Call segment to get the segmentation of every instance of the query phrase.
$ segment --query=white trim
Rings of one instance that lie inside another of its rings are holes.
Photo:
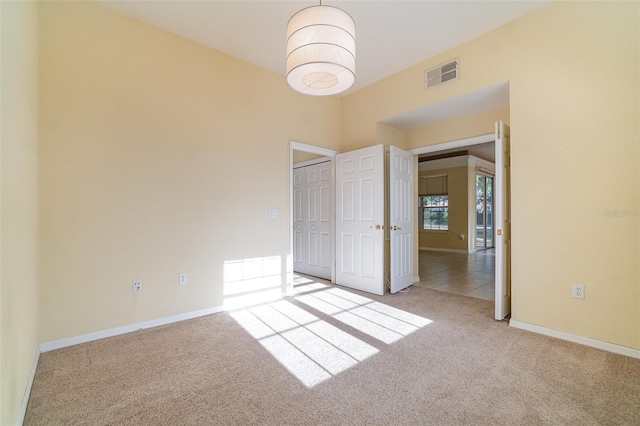
[[[495,319],[501,321],[511,313],[512,292],[511,285],[511,249],[512,245],[511,228],[511,216],[510,211],[511,195],[509,186],[510,164],[509,155],[510,127],[501,121],[496,121],[495,126],[495,142],[494,146],[495,168],[493,199],[493,215],[495,258],[495,295],[494,299],[495,307]],[[477,236],[474,230],[474,243]]]
[[[304,162],[294,163],[293,166],[294,169],[322,163],[325,162],[331,161],[331,157],[322,157],[314,159],[305,161]]]
[[[415,155],[430,153],[444,150],[453,149],[491,142],[495,142],[495,149],[496,153],[502,155],[501,150],[498,146],[497,135],[497,130],[493,133],[458,140],[431,145],[415,148],[409,151]],[[499,277],[499,271],[502,267],[503,262],[501,257],[496,254],[496,281]],[[501,188],[503,177],[501,173],[497,173],[494,179],[495,188]],[[496,172],[498,171],[500,158],[496,155],[495,162],[496,160],[495,168]],[[471,239],[475,233],[474,231],[469,237],[468,244],[471,245],[475,238]],[[476,252],[470,248],[461,252],[470,253]],[[494,223],[498,224],[497,215],[494,219]],[[496,308],[499,306],[499,302],[494,301]],[[497,192],[494,196],[494,202],[499,194]],[[500,290],[500,286],[496,286],[496,293]],[[472,218],[468,218],[469,223]]]
[[[462,249],[455,249],[439,248],[423,247],[419,247],[419,250],[428,251],[450,252],[455,253],[459,253],[466,254],[473,253],[469,251]]]
[[[419,172],[460,167],[467,167],[474,168],[478,173],[478,169],[483,169],[485,174],[492,176],[495,174],[495,164],[491,162],[475,156],[473,155],[463,155],[455,157],[450,157],[420,162],[418,168]]]
[[[26,414],[27,407],[31,391],[34,380],[39,359],[41,352],[39,348],[37,348],[28,382],[26,387],[21,406],[16,425],[21,426],[23,424]]]
[[[511,319],[509,322],[509,326],[520,329],[560,339],[606,351],[626,356],[633,358],[640,359],[640,350],[603,341],[564,332],[555,330],[540,326],[518,321]]]
[[[331,188],[333,217],[335,217],[335,156],[340,152],[334,150],[291,140],[290,143],[289,169],[289,245],[287,267],[287,287],[285,292],[289,292],[293,285],[293,225],[293,184],[293,170],[294,166],[293,159],[293,151],[297,150],[324,156],[329,158],[331,162]],[[331,236],[332,240],[331,249],[331,282],[335,284],[335,218],[331,223]]]
[[[414,276],[413,279],[413,283],[421,282],[420,281],[420,277],[418,276]]]
[[[297,150],[307,152],[314,154],[321,155],[328,157],[333,157],[339,152],[334,150],[304,143],[298,142],[292,140],[290,143],[290,150]]]
[[[186,313],[132,324],[78,336],[47,342],[40,344],[40,351],[45,352],[66,347],[132,332],[140,330],[173,323],[221,312],[226,310],[221,306]]]
[[[457,148],[480,144],[495,141],[495,133],[488,134],[474,137],[459,140],[420,147],[409,150],[412,154],[417,155],[434,152]]]

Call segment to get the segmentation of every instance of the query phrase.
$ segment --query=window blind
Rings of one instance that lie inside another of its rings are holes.
[[[448,174],[437,174],[439,175],[421,176],[419,177],[418,188],[420,196],[437,195],[448,195]]]

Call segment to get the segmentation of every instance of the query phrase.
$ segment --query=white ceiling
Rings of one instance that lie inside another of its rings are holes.
[[[416,0],[411,1],[325,0],[324,4],[339,7],[351,15],[356,23],[356,84],[346,94],[355,91],[428,58],[489,31],[549,3],[547,0],[524,1],[438,1]],[[285,75],[285,33],[287,21],[298,10],[318,3],[318,1],[256,0],[198,1],[176,0],[119,1],[95,0],[104,6],[152,24],[277,73]]]

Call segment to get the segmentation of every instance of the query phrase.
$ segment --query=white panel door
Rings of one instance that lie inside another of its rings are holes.
[[[413,155],[394,146],[390,146],[390,184],[389,188],[390,194],[390,240],[391,266],[390,289],[391,293],[395,293],[413,284],[413,256],[414,215],[413,178]]]
[[[331,197],[331,162],[326,162],[295,169],[293,173],[294,185],[293,207],[294,271],[327,279],[331,279],[331,220],[332,216]]]
[[[495,178],[494,182],[495,188],[495,225],[497,229],[495,239],[496,260],[495,265],[495,320],[501,320],[511,313],[511,232],[510,201],[510,127],[502,122],[497,122],[495,130]]]
[[[306,199],[306,181],[304,168],[293,169],[293,201],[294,205],[293,210],[293,247],[294,271],[302,273],[306,273],[306,264],[307,262],[304,248],[305,246],[303,239],[305,232],[305,223],[303,219],[306,215],[305,210],[307,202]]]
[[[310,166],[305,168],[307,181],[306,188],[307,209],[306,228],[306,247],[307,255],[306,273],[315,276],[331,280],[331,226],[330,163],[326,162]]]
[[[371,147],[336,155],[336,284],[380,295],[384,293],[384,145],[377,145]]]

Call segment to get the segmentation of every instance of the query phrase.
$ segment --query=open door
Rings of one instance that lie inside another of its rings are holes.
[[[293,170],[293,251],[293,268],[295,272],[306,273],[306,266],[303,236],[305,227],[303,219],[303,208],[306,203],[304,198],[305,194],[304,180],[305,174],[303,169],[299,168]]]
[[[331,164],[328,160],[319,163],[293,169],[293,200],[294,204],[293,213],[293,260],[294,272],[302,273],[326,279],[331,279],[331,244],[332,226]]]
[[[496,230],[495,243],[495,320],[502,320],[511,313],[511,270],[510,266],[511,242],[510,193],[510,127],[500,121],[496,123],[495,134],[495,221]]]
[[[378,145],[337,155],[336,156],[336,284],[380,295],[384,293],[384,145]]]
[[[390,237],[391,266],[390,289],[391,293],[395,293],[413,284],[413,247],[414,225],[413,168],[413,155],[394,146],[390,146]]]

